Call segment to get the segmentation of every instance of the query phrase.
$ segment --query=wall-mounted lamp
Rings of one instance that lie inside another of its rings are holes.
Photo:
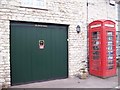
[[[77,25],[76,29],[77,33],[80,33],[80,29],[81,29],[79,25]]]
[[[115,6],[115,0],[109,0],[109,4],[113,6]]]

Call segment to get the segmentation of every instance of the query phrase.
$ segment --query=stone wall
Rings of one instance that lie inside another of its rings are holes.
[[[109,0],[87,0],[89,1],[88,10],[88,22],[90,22],[97,19],[107,19],[115,21],[116,15],[115,6],[113,6],[109,4]]]
[[[117,18],[118,22],[118,31],[120,31],[120,2],[118,5],[118,14],[117,12],[118,16],[118,20]]]
[[[69,24],[68,35],[69,39],[68,46],[69,48],[68,55],[69,63],[68,61],[69,69],[68,67],[69,73],[69,77],[73,76],[79,73],[79,69],[85,67],[87,67],[87,24],[94,20],[99,19],[110,19],[114,20],[115,15],[114,12],[114,6],[110,6],[108,2],[108,0],[50,0],[46,0],[46,9],[40,9],[20,7],[21,5],[19,1],[21,0],[1,0],[0,3],[0,85],[4,86],[2,87],[6,87],[10,86],[10,20],[20,21],[35,22],[49,23],[64,24]],[[81,27],[81,31],[78,35],[76,32],[76,26],[79,24]],[[87,5],[87,1],[88,1],[88,8]]]

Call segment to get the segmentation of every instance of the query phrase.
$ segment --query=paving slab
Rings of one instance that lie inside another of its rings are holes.
[[[40,82],[33,83],[21,85],[12,86],[9,88],[114,88],[118,86],[118,76],[111,77],[104,79],[94,76],[90,76],[86,79],[80,79],[76,77],[73,78],[61,79],[48,81]]]

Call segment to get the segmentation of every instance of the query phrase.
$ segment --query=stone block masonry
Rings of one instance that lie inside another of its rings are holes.
[[[68,67],[69,73],[68,72],[70,78],[71,77],[79,73],[79,69],[84,67],[88,68],[86,67],[87,61],[87,25],[92,21],[98,19],[110,19],[114,20],[115,16],[115,10],[114,6],[110,6],[108,2],[110,0],[46,0],[46,9],[33,8],[29,8],[21,7],[20,1],[18,0],[1,0],[0,3],[0,85],[2,85],[2,87],[9,87],[10,85],[11,80],[10,73],[10,21],[13,20],[18,21],[37,22],[48,23],[65,24],[69,25],[68,32],[69,41],[68,43],[69,47],[68,52],[68,59],[69,69]],[[78,34],[77,34],[75,29],[78,24],[80,24],[81,30],[82,31]],[[88,2],[88,7],[87,5]]]

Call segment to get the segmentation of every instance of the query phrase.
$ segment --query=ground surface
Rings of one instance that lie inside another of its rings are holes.
[[[74,78],[61,79],[48,81],[40,82],[33,83],[21,85],[13,86],[9,88],[114,88],[118,86],[118,76],[116,76],[104,79],[98,77],[92,76],[90,76],[86,79],[80,79],[76,77]]]

